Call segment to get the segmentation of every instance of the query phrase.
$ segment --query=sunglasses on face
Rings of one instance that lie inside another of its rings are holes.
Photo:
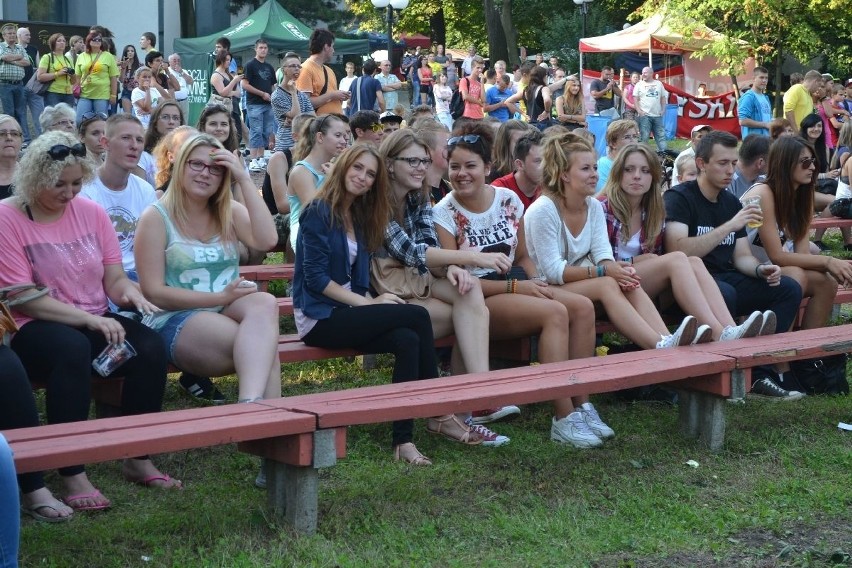
[[[81,142],[70,147],[66,145],[54,145],[46,152],[53,160],[58,161],[64,160],[70,155],[81,158],[86,156],[86,148]]]
[[[807,158],[803,158],[799,160],[800,166],[801,164],[802,169],[809,169],[816,164],[817,160],[813,157],[809,157]]]
[[[474,144],[478,143],[481,139],[480,135],[471,134],[459,136],[449,138],[446,146],[451,147],[463,142],[467,144]]]
[[[97,118],[105,121],[108,117],[105,113],[97,112],[87,112],[81,115],[81,122],[88,121]]]

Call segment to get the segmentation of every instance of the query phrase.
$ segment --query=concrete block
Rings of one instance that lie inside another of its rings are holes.
[[[312,467],[294,466],[268,460],[267,465],[267,496],[269,509],[276,520],[288,524],[299,534],[312,535],[316,533],[318,518],[318,470]]]
[[[337,462],[336,429],[325,429],[314,432],[313,459],[313,468],[330,467],[335,466]]]

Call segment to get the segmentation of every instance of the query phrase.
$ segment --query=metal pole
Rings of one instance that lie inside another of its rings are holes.
[[[393,58],[392,54],[393,50],[392,27],[393,21],[393,10],[392,6],[388,3],[387,10],[387,58],[391,63],[391,67],[393,70]]]

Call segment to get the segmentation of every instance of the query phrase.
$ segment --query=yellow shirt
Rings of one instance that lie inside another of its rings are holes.
[[[57,55],[50,53],[42,56],[38,66],[39,69],[45,69],[45,73],[56,73],[67,67],[73,68],[72,62],[64,55]],[[66,75],[62,75],[55,78],[48,89],[48,92],[60,94],[72,94],[71,76]]]
[[[100,52],[100,57],[84,52],[79,55],[76,62],[75,70],[81,81],[81,98],[97,100],[108,100],[110,96],[110,79],[118,77],[119,71],[114,56],[108,52]]]
[[[808,115],[814,112],[813,100],[810,94],[802,84],[795,84],[784,94],[783,101],[783,110],[785,114],[790,111],[794,112],[795,123],[792,128],[798,130],[803,119]]]

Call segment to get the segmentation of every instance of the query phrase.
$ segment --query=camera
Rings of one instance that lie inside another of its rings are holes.
[[[64,67],[65,72],[69,75],[74,75],[75,73],[75,72],[74,68],[70,67],[66,67],[65,69]]]

